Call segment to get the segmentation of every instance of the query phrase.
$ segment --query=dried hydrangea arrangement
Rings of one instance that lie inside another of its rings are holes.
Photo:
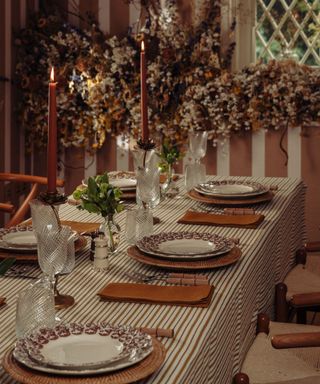
[[[48,71],[51,64],[56,67],[58,86],[59,140],[62,146],[82,146],[92,151],[102,146],[107,133],[138,137],[140,126],[140,82],[139,65],[140,42],[143,35],[146,42],[147,53],[149,124],[153,137],[164,136],[181,149],[187,141],[187,134],[190,129],[205,129],[211,132],[211,136],[216,142],[238,132],[263,129],[278,129],[284,124],[298,125],[312,121],[319,121],[320,90],[320,70],[290,62],[271,61],[267,64],[257,63],[237,73],[231,73],[229,69],[234,43],[230,45],[223,57],[220,52],[220,2],[204,0],[205,18],[190,28],[182,25],[175,0],[167,0],[165,8],[160,9],[160,1],[144,1],[146,7],[150,7],[145,25],[138,34],[131,31],[123,38],[105,36],[92,21],[90,30],[79,30],[55,16],[35,18],[28,28],[20,32],[15,41],[19,48],[16,72],[16,82],[21,92],[21,101],[19,108],[21,123],[26,132],[27,146],[46,147],[46,128]]]
[[[181,107],[188,87],[195,83],[203,83],[219,74],[222,66],[228,66],[227,59],[223,60],[219,57],[220,45],[220,7],[212,2],[207,2],[209,8],[205,19],[193,30],[181,28],[181,23],[175,1],[167,1],[166,11],[157,16],[152,13],[138,35],[131,32],[122,39],[115,36],[107,38],[93,22],[90,30],[80,30],[63,21],[57,16],[35,18],[28,28],[20,32],[16,40],[19,49],[16,77],[21,93],[21,103],[19,107],[19,114],[22,118],[21,124],[26,131],[27,145],[46,146],[47,83],[49,67],[55,65],[58,84],[58,103],[60,144],[64,146],[83,146],[95,150],[103,144],[107,133],[138,136],[140,127],[140,81],[139,64],[140,42],[143,35],[146,42],[148,62],[149,124],[151,130],[159,132],[180,144],[186,141],[186,128],[180,129]]]

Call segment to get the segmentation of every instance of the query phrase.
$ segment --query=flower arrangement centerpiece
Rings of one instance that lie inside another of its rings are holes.
[[[78,186],[73,193],[73,198],[79,203],[77,207],[81,210],[85,210],[91,213],[95,213],[100,215],[104,218],[104,222],[100,226],[99,231],[104,233],[108,241],[108,246],[111,253],[116,252],[120,239],[120,229],[119,225],[115,223],[114,218],[115,213],[119,213],[123,210],[123,206],[120,202],[121,195],[122,193],[119,188],[112,185],[109,181],[108,174],[104,174],[93,177],[89,177],[88,180],[87,185]]]
[[[26,29],[20,31],[15,41],[18,46],[18,63],[16,69],[16,82],[21,94],[19,109],[20,123],[26,133],[26,144],[30,150],[32,145],[41,148],[46,146],[47,125],[46,118],[47,109],[46,100],[48,69],[51,65],[55,65],[58,84],[57,104],[58,103],[59,140],[61,147],[82,146],[93,152],[101,147],[109,134],[139,137],[141,124],[140,101],[140,43],[143,38],[146,44],[148,108],[150,136],[154,138],[159,132],[164,139],[174,143],[182,153],[186,146],[189,130],[208,130],[214,143],[238,133],[263,129],[276,130],[285,125],[298,125],[320,120],[319,110],[320,96],[320,70],[290,61],[271,61],[267,64],[257,63],[235,73],[229,72],[234,42],[223,53],[220,46],[220,28],[221,16],[220,1],[202,0],[202,11],[196,22],[192,26],[181,23],[181,15],[175,0],[141,2],[146,8],[146,20],[138,32],[131,29],[124,38],[104,36],[96,22],[91,20],[89,29],[83,30],[74,27],[55,15],[35,17]],[[231,27],[230,36],[235,29],[235,22]]]
[[[151,137],[158,132],[182,146],[187,142],[187,135],[190,125],[181,124],[183,113],[187,107],[184,103],[188,97],[188,88],[193,84],[203,84],[220,73],[221,69],[227,66],[229,61],[220,57],[220,7],[214,2],[208,0],[205,9],[206,17],[192,29],[182,26],[176,2],[170,0],[163,6],[156,4],[157,14],[149,12],[145,24],[138,33],[130,32],[123,38],[105,36],[93,21],[89,30],[83,30],[76,28],[64,21],[57,15],[35,17],[27,28],[21,31],[15,40],[18,50],[18,63],[16,69],[16,82],[21,94],[21,101],[19,105],[22,126],[26,131],[27,145],[31,151],[32,145],[43,149],[46,145],[47,126],[46,119],[46,86],[49,65],[55,66],[57,82],[57,104],[59,128],[59,140],[61,147],[81,146],[93,151],[101,147],[108,134],[139,137],[141,124],[140,103],[140,43],[143,37],[146,44],[149,129]]]

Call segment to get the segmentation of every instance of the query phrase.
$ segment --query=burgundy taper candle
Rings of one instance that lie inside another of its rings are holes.
[[[141,116],[142,140],[143,142],[147,142],[149,137],[148,124],[148,117],[147,98],[146,75],[146,67],[145,52],[144,41],[141,42],[140,65],[140,71],[141,93]]]
[[[48,180],[47,193],[56,193],[57,162],[57,119],[56,96],[56,85],[54,73],[54,69],[52,66],[50,77],[48,97],[49,110],[48,113],[48,136],[47,159],[47,176]]]

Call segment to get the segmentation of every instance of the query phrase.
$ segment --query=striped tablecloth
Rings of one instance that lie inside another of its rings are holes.
[[[162,339],[167,351],[166,361],[160,370],[147,380],[148,383],[214,383],[218,384],[231,383],[232,376],[239,370],[242,361],[254,337],[256,319],[258,312],[265,311],[272,315],[275,284],[282,280],[294,262],[294,252],[302,245],[305,238],[305,223],[304,214],[305,186],[301,181],[284,178],[249,178],[269,185],[274,184],[279,187],[271,203],[256,206],[256,211],[267,216],[258,229],[245,229],[184,225],[176,222],[188,208],[199,209],[200,204],[187,198],[164,200],[154,211],[154,215],[161,219],[161,223],[154,226],[154,232],[183,230],[190,231],[209,232],[240,239],[240,244],[243,254],[239,262],[227,267],[205,272],[216,287],[210,307],[205,309],[129,303],[110,303],[100,301],[97,292],[109,282],[128,282],[125,271],[149,273],[155,272],[155,268],[143,265],[127,257],[124,233],[120,251],[111,261],[111,270],[105,274],[92,271],[92,263],[89,259],[88,247],[77,255],[75,269],[71,274],[61,278],[59,285],[60,292],[72,294],[78,303],[74,307],[59,312],[59,316],[67,321],[103,321],[149,327],[173,328],[175,332],[175,339]],[[15,305],[17,293],[25,288],[29,282],[21,279],[0,278],[0,295],[7,297],[8,305],[0,309],[0,356],[15,342]],[[60,208],[60,217],[66,220],[89,221],[98,221],[97,216],[78,211],[74,206],[65,205]],[[1,384],[16,383],[1,369],[0,380]],[[117,217],[118,224],[125,230],[125,211]],[[182,179],[179,183],[182,191],[183,185]]]

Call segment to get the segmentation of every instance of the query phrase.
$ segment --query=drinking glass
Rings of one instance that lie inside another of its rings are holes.
[[[29,285],[26,290],[19,293],[17,301],[16,312],[16,332],[17,338],[22,338],[24,337],[38,327],[42,326],[52,328],[55,324],[55,313],[54,296],[51,283],[47,276],[43,276],[41,280]]]
[[[189,151],[196,163],[200,164],[200,160],[205,156],[207,149],[208,132],[206,131],[192,131],[194,132],[189,132],[188,136],[189,140]]]
[[[137,201],[138,206],[142,206],[148,208],[155,208],[159,204],[160,200],[160,191],[159,174],[159,170],[155,171],[155,170],[149,167],[143,168],[142,167],[137,169],[136,173],[137,181],[136,195]]]
[[[207,149],[207,143],[208,135],[207,131],[194,131],[188,133],[189,141],[189,153],[193,159],[193,163],[186,165],[185,172],[185,184],[187,191],[190,191],[192,188],[200,183],[205,182],[206,176],[206,169],[204,164],[201,164],[201,159],[205,156]]]
[[[134,245],[138,241],[145,236],[152,234],[153,226],[153,219],[152,212],[148,209],[139,208],[137,209],[128,210],[126,214],[126,221],[125,234],[126,240],[129,245]]]
[[[201,183],[204,183],[206,180],[206,172],[205,165],[200,163],[196,163],[194,164],[190,164],[186,165],[185,170],[185,186],[188,193],[192,188]]]
[[[64,275],[71,273],[74,268],[75,264],[75,236],[76,236],[73,232],[69,237],[67,243],[67,257],[66,262],[61,272],[55,275],[54,290],[55,305],[56,309],[66,308],[67,307],[72,306],[75,302],[74,298],[70,295],[62,294],[58,291],[58,282],[59,276]],[[71,229],[70,230],[72,233]]]
[[[74,299],[70,296],[66,296],[60,295],[57,289],[58,277],[58,273],[69,273],[74,265],[74,253],[73,234],[70,227],[62,225],[60,229],[54,229],[49,226],[43,228],[40,232],[36,232],[38,252],[38,259],[39,265],[43,273],[49,277],[52,282],[55,295],[55,300],[56,308],[63,308],[71,305],[74,303]]]
[[[37,199],[32,199],[29,204],[31,209],[32,223],[33,230],[37,233],[42,231],[44,227],[48,226],[53,229],[58,230],[60,225],[59,217],[58,213],[59,205],[52,205],[44,203]]]

